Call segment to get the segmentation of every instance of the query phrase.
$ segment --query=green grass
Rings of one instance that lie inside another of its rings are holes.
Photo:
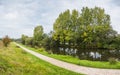
[[[4,48],[6,47],[0,47],[0,75],[82,75],[74,72],[72,72],[71,71],[58,67],[53,65],[38,58],[24,51],[20,48],[16,46],[14,46],[16,45],[12,43],[8,46],[10,47]]]
[[[95,68],[99,68],[110,69],[120,69],[120,62],[118,62],[115,64],[113,64],[113,65],[108,62],[98,61],[93,61],[85,60],[81,60],[77,58],[67,55],[60,55],[54,54],[50,54],[47,52],[42,48],[41,49],[37,49],[26,46],[22,45],[25,47],[27,47],[27,48],[40,53],[47,56],[60,60],[71,63],[83,66],[91,67]]]

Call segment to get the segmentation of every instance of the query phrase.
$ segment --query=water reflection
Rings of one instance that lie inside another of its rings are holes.
[[[107,60],[111,57],[117,58],[116,59],[120,60],[120,50],[107,50],[95,49],[97,50],[93,49],[84,49],[70,48],[64,48],[66,49],[62,48],[59,48],[60,52],[65,51],[65,54],[74,56],[79,58],[82,59],[92,60],[97,61],[109,61]]]

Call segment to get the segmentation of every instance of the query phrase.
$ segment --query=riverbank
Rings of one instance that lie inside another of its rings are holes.
[[[37,49],[23,45],[21,45],[27,48],[42,54],[53,58],[67,62],[72,63],[77,65],[90,67],[97,68],[111,69],[120,69],[120,62],[118,62],[115,64],[110,64],[109,62],[97,61],[81,60],[80,59],[67,55],[61,55],[55,54],[51,54],[45,51],[44,48]]]

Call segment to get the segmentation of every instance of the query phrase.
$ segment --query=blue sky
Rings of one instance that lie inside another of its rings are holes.
[[[104,8],[106,13],[110,15],[111,17],[111,24],[114,30],[115,29],[119,34],[120,32],[120,15],[120,0],[0,0],[0,37],[5,37],[3,36],[8,35],[12,38],[20,38],[21,36],[21,34],[25,34],[29,36],[32,36],[33,34],[33,29],[38,25],[42,25],[45,33],[49,33],[53,28],[53,24],[55,20],[61,12],[63,12],[68,9],[73,10],[73,9],[77,9],[80,12],[82,8],[86,6],[92,8],[96,6],[99,7]]]

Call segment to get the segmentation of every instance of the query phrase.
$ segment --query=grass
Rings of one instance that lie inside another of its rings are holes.
[[[26,46],[22,45],[25,47],[32,50],[47,56],[60,60],[71,63],[78,65],[90,67],[97,68],[111,69],[120,69],[120,62],[118,62],[115,64],[110,64],[109,62],[97,61],[83,60],[81,60],[77,58],[67,55],[62,55],[54,54],[50,54],[43,49],[44,48],[37,49]]]
[[[0,47],[0,75],[83,75],[81,74],[80,74],[73,72],[70,71],[59,67],[53,65],[38,58],[24,51],[20,48],[16,46],[14,46],[16,45],[12,43],[8,46],[10,47],[5,48],[7,47]]]

